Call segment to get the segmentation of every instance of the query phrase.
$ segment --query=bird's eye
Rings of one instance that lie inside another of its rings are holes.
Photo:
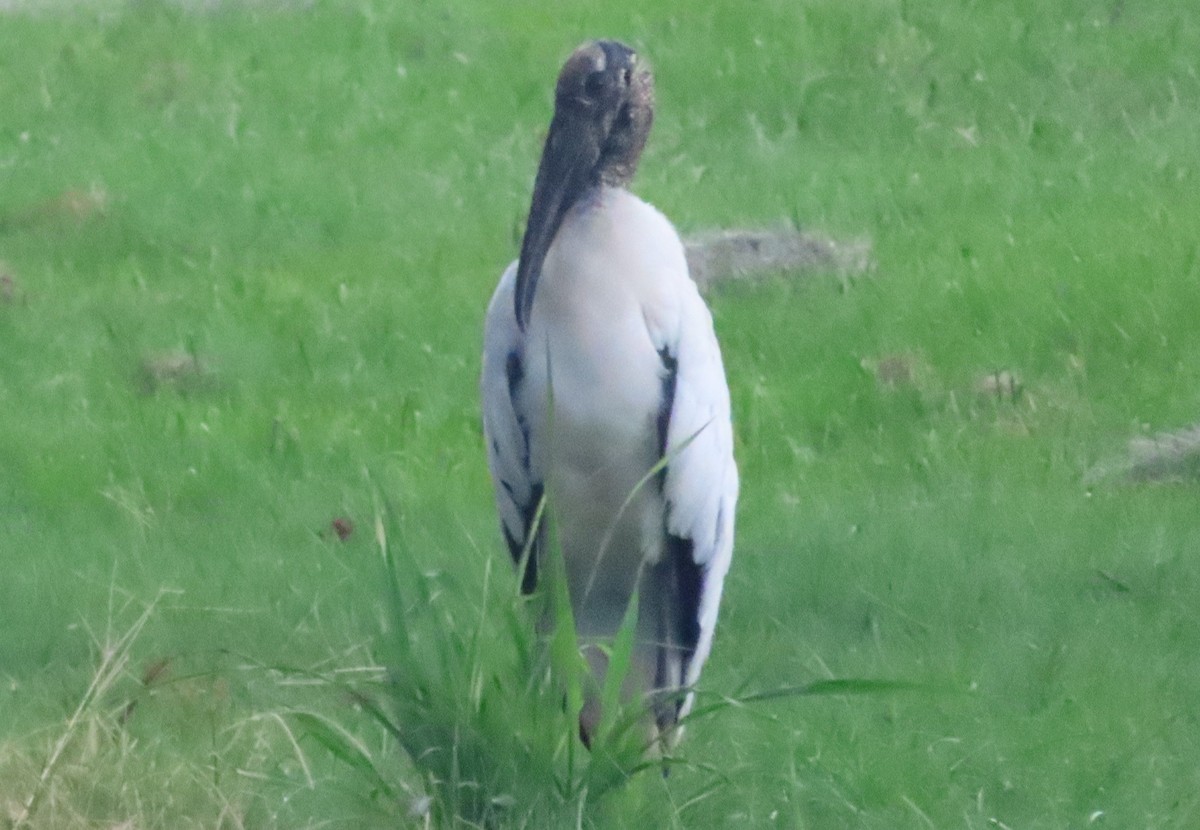
[[[584,85],[584,91],[587,96],[592,97],[596,97],[600,95],[604,88],[604,84],[605,80],[603,71],[596,71],[589,74],[585,80]]]
[[[618,129],[626,129],[631,123],[632,119],[630,107],[626,104],[620,108],[614,122],[614,127]]]

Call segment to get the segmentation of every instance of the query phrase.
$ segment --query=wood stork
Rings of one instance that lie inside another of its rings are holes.
[[[602,684],[607,658],[594,644],[611,640],[620,628],[636,588],[639,602],[632,667],[622,689],[627,698],[649,694],[657,734],[671,747],[678,738],[677,722],[692,706],[691,691],[711,648],[723,582],[731,562],[738,477],[733,457],[729,394],[711,316],[689,274],[681,241],[666,217],[628,191],[653,119],[653,80],[647,65],[628,47],[615,41],[595,41],[579,47],[564,64],[557,82],[554,112],[537,175],[519,260],[504,271],[487,311],[481,387],[488,457],[504,538],[518,565],[531,532],[536,533],[521,579],[522,591],[533,592],[545,567],[545,528],[534,520],[544,493],[561,548],[576,627],[594,677]],[[593,694],[580,715],[581,736],[588,742],[601,714]]]

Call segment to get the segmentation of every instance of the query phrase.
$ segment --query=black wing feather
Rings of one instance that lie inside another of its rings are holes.
[[[500,483],[513,500],[521,516],[523,532],[520,539],[515,538],[507,526],[502,525],[503,533],[515,565],[519,567],[545,490],[541,482],[532,482],[528,498],[524,501],[519,500],[513,487],[505,480]],[[525,376],[521,355],[516,349],[507,354],[505,369],[509,396],[515,412],[523,443],[521,466],[526,475],[530,477],[530,438],[528,424],[520,414],[517,404],[519,390]],[[536,589],[538,580],[538,562],[543,534],[538,527],[536,537],[531,545],[521,578],[521,590],[523,594],[530,594]]]

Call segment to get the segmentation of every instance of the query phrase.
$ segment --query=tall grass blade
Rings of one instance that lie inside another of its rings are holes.
[[[305,733],[316,741],[335,758],[367,777],[382,791],[390,797],[395,797],[395,790],[379,769],[370,751],[365,744],[346,729],[328,717],[312,711],[289,712],[288,717],[304,729]]]

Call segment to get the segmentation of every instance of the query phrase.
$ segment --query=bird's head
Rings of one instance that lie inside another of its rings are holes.
[[[648,67],[631,48],[617,41],[599,40],[580,45],[565,62],[556,84],[555,109],[538,172],[517,271],[514,313],[523,330],[530,316],[535,288],[545,256],[569,208],[590,189],[598,185],[626,186],[632,178],[652,124],[654,107],[653,77]]]

